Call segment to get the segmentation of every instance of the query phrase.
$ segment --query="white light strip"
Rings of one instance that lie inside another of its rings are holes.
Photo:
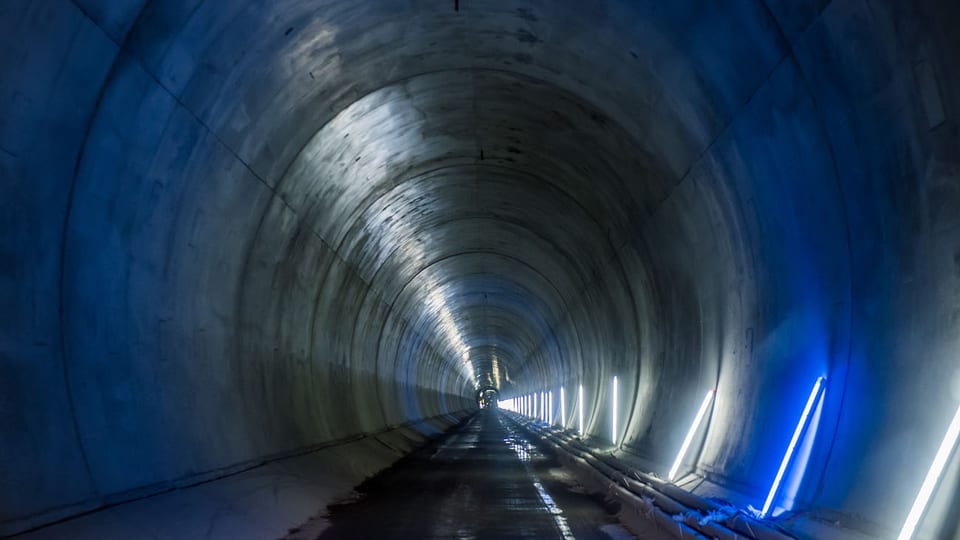
[[[938,450],[905,522],[897,540],[910,540],[913,536],[915,530],[938,483],[949,458],[956,445],[960,431],[960,407],[958,407]]]
[[[668,474],[668,480],[672,482],[675,478],[684,457],[688,450],[694,436],[697,432],[704,417],[707,409],[714,395],[714,390],[710,389],[705,397],[698,411],[694,421],[689,430],[683,442],[675,461]]]
[[[824,381],[824,377],[818,377],[808,399],[782,461],[759,516],[764,518],[769,511],[771,506],[778,491],[784,475],[790,463],[796,446],[800,437],[806,426],[807,420]]]
[[[544,401],[545,405],[544,412],[544,417],[543,419],[544,423],[549,423],[550,418],[551,414],[551,401],[550,396],[548,392],[544,392]]]
[[[560,406],[561,424],[562,428],[566,429],[566,425],[565,402],[564,388],[562,386],[560,389]]]
[[[578,388],[578,432],[582,437],[584,433],[584,423],[583,419],[584,417],[583,411],[584,405],[584,396],[583,387],[581,383]]]
[[[612,418],[611,429],[612,427],[611,436],[612,444],[617,445],[617,427],[618,405],[618,380],[616,376],[614,376],[612,382]]]
[[[552,425],[555,421],[553,394],[551,390],[548,395],[548,419],[549,417],[548,423]]]

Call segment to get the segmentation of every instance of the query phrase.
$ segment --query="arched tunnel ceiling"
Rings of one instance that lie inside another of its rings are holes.
[[[495,385],[505,397],[583,384],[588,434],[607,433],[611,377],[621,381],[623,447],[655,463],[669,462],[706,388],[717,395],[696,466],[719,496],[754,502],[776,469],[791,416],[818,375],[828,380],[815,443],[790,498],[857,529],[889,531],[897,527],[955,404],[960,227],[956,112],[960,106],[960,8],[948,1],[803,0],[534,2],[385,0],[375,1],[15,1],[0,5],[3,97],[0,166],[3,177],[3,303],[9,321],[2,330],[0,485],[34,485],[29,497],[0,490],[0,534],[20,530],[188,478],[474,406],[475,389]]]
[[[396,312],[439,346],[447,358],[465,360],[466,384],[502,384],[491,358],[478,351],[496,349],[511,351],[504,369],[516,374],[549,335],[549,329],[611,260],[641,208],[655,206],[651,187],[665,182],[654,165],[637,159],[646,154],[616,123],[553,86],[502,70],[450,70],[419,76],[378,90],[358,100],[325,125],[305,147],[277,188],[290,206],[303,209],[301,226],[314,231],[396,309],[395,297],[407,299]]]

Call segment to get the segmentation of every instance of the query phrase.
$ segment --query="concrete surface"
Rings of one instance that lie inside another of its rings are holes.
[[[244,464],[474,406],[474,385],[499,385],[503,398],[566,387],[568,420],[574,417],[573,386],[584,385],[587,433],[606,438],[610,424],[610,378],[620,378],[619,439],[625,449],[666,470],[706,389],[718,389],[701,449],[691,465],[726,497],[760,506],[815,377],[829,378],[818,426],[804,466],[789,474],[794,510],[887,537],[898,531],[960,397],[960,132],[960,6],[949,0],[791,0],[671,1],[478,0],[349,2],[326,0],[9,0],[0,4],[0,486],[0,535],[9,534]],[[945,484],[923,522],[922,537],[944,537],[956,482]]]
[[[371,538],[398,539],[428,539],[471,538],[479,540],[521,539],[541,539],[628,540],[634,537],[619,525],[615,516],[617,509],[604,507],[603,496],[588,493],[560,466],[555,457],[543,451],[494,410],[484,409],[436,442],[411,454],[384,472],[360,486],[357,500],[333,507],[326,516],[329,525],[320,536],[320,540]]]
[[[225,471],[210,481],[169,487],[169,491],[96,511],[18,536],[25,540],[51,540],[65,538],[77,540],[101,540],[105,538],[180,540],[190,538],[221,539],[286,537],[290,530],[310,521],[319,508],[355,497],[354,487],[392,465],[399,459],[457,424],[459,417],[441,417],[351,440],[331,443],[321,448],[246,466],[236,471]],[[322,519],[311,523],[315,530],[321,530],[329,524]]]

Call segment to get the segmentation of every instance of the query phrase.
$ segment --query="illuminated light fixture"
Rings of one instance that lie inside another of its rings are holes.
[[[543,410],[543,422],[546,423],[549,421],[550,413],[550,397],[547,392],[543,392],[543,401],[544,405]]]
[[[547,422],[549,407],[549,395],[545,392],[541,392],[542,400],[543,405],[541,411],[541,421],[545,423]]]
[[[780,488],[783,477],[792,459],[797,444],[807,424],[811,410],[819,395],[823,384],[825,380],[824,377],[818,377],[807,401],[795,430],[786,451],[764,504],[760,513],[761,518],[766,517]]]
[[[915,530],[938,483],[951,454],[956,446],[960,430],[960,407],[958,407],[925,478],[903,526],[896,540],[910,540],[913,536]]]
[[[583,411],[584,403],[584,396],[583,387],[581,383],[578,388],[578,431],[581,436],[584,434]]]
[[[679,452],[674,463],[669,472],[668,476],[668,480],[672,482],[674,480],[685,455],[688,450],[693,438],[698,431],[710,403],[715,394],[715,390],[711,389],[707,393],[698,411],[694,421],[689,430],[682,444]]]
[[[548,404],[547,415],[548,417],[547,422],[552,425],[554,423],[555,417],[554,412],[553,395],[552,391],[549,391],[548,396]]]
[[[566,425],[565,402],[564,389],[562,386],[560,389],[560,406],[561,424],[562,428],[566,429]]]
[[[548,418],[549,412],[549,397],[546,392],[542,392],[543,406],[541,412],[541,421],[546,423]]]
[[[612,380],[612,407],[611,438],[613,445],[617,445],[617,427],[618,405],[618,381],[617,376],[614,376]]]

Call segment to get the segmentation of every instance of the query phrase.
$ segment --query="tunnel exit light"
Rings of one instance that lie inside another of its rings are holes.
[[[910,540],[913,536],[916,528],[942,475],[949,458],[956,446],[960,429],[960,407],[958,407],[941,444],[929,469],[897,540]]]
[[[560,408],[561,424],[562,428],[566,429],[565,399],[564,390],[562,386],[560,389]]]
[[[669,472],[668,476],[668,480],[672,482],[674,480],[685,455],[688,450],[693,438],[698,431],[706,412],[715,393],[715,390],[711,389],[707,393],[687,434],[682,444],[679,452],[674,463]]]
[[[818,377],[810,394],[804,408],[798,423],[793,434],[764,504],[760,512],[760,518],[766,517],[780,488],[785,473],[790,464],[797,444],[807,425],[811,410],[821,391],[825,377]]]
[[[617,445],[617,431],[618,403],[618,381],[617,376],[614,376],[612,380],[612,405],[611,438],[613,445]]]
[[[581,383],[578,388],[578,397],[577,401],[578,405],[578,431],[581,437],[584,432],[583,419],[583,412],[584,396],[583,387]]]

